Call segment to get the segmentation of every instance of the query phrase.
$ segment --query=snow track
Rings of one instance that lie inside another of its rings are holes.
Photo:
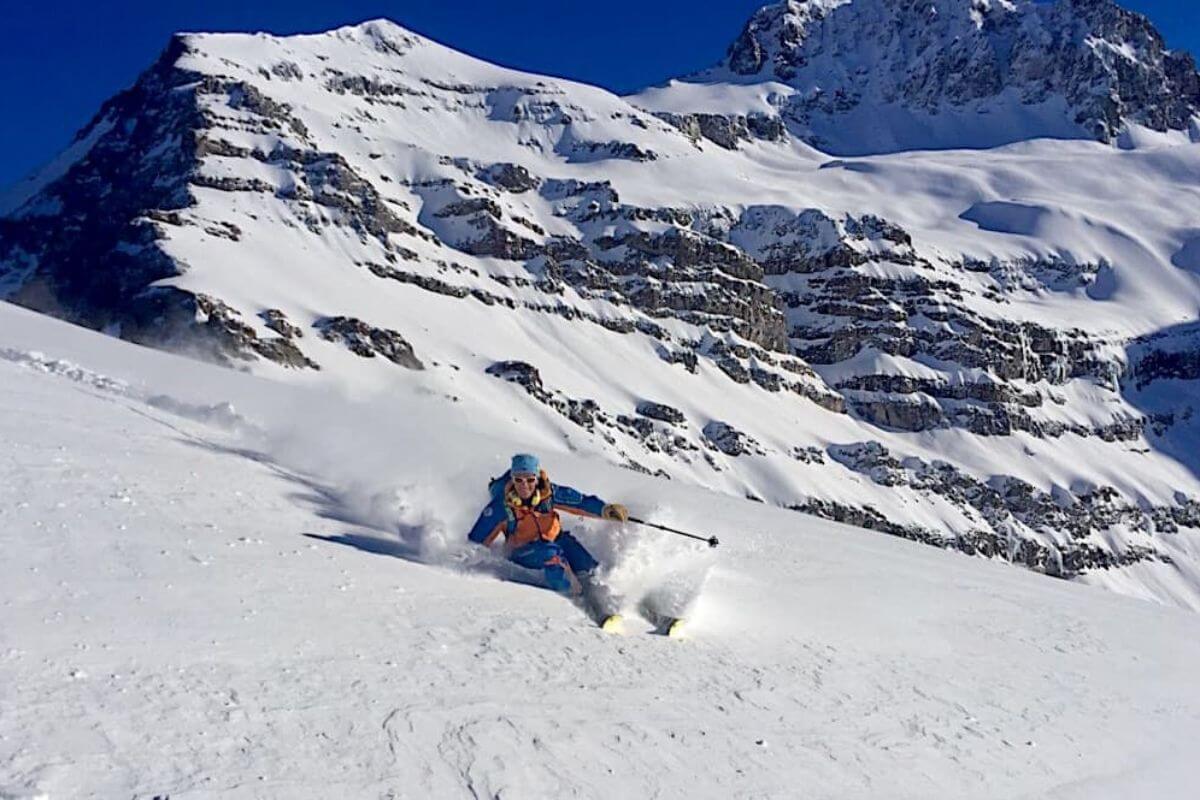
[[[434,401],[389,395],[392,426],[374,427],[378,408],[172,358],[0,304],[0,435],[0,519],[5,555],[0,566],[0,798],[572,797],[1056,798],[1189,795],[1184,748],[1200,736],[1200,618],[1188,613],[686,487],[553,452],[545,460],[570,481],[723,538],[715,554],[632,529],[619,531],[606,554],[633,575],[685,566],[713,567],[686,642],[645,635],[605,636],[563,597],[492,574],[459,555],[457,534],[478,508],[491,464],[516,445],[487,437]],[[254,427],[231,427],[177,409],[209,407],[231,403]],[[20,356],[32,338],[42,341],[45,357]],[[601,544],[607,528],[578,526],[580,533]],[[306,425],[315,408],[325,408],[324,426]],[[172,396],[169,412],[144,398]]]

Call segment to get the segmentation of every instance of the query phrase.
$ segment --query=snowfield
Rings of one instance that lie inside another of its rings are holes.
[[[569,442],[524,426],[481,421],[440,394],[432,377],[405,376],[350,397],[295,379],[285,382],[199,364],[0,304],[0,530],[0,798],[656,797],[773,798],[1181,798],[1194,796],[1194,747],[1200,739],[1200,618],[1191,613],[638,474],[570,453]],[[652,519],[721,536],[716,552],[650,531],[578,524],[572,527],[613,565],[611,583],[632,593],[659,585],[704,585],[685,641],[649,635],[634,616],[625,637],[602,634],[575,606],[462,544],[466,528],[485,499],[485,484],[515,448],[538,450],[557,480],[596,492]]]

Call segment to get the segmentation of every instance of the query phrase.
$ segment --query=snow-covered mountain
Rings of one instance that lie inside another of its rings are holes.
[[[357,398],[415,382],[498,431],[520,431],[533,448],[596,455],[638,471],[1200,609],[1200,466],[1194,411],[1200,367],[1200,144],[1193,142],[1196,74],[1187,57],[1166,52],[1146,21],[1106,3],[854,3],[787,3],[759,12],[718,69],[624,98],[590,86],[491,66],[380,20],[309,36],[181,34],[134,86],[108,101],[65,153],[0,199],[0,294],[17,303],[132,340],[193,353],[301,384],[331,384]],[[999,91],[956,84],[950,76],[981,74],[996,59]],[[840,151],[876,154],[832,159],[821,151],[834,128],[847,134]],[[859,99],[845,107],[806,102],[854,86]],[[888,141],[873,141],[854,114],[876,114]],[[883,151],[1014,142],[988,150]],[[955,67],[959,45],[977,56],[970,69]],[[1035,64],[1035,42],[1061,42]],[[1100,88],[1115,105],[1091,102]]]
[[[1131,124],[1200,141],[1200,81],[1191,54],[1170,51],[1146,17],[1123,9],[1111,0],[969,0],[785,0],[756,12],[719,66],[647,93],[644,102],[678,111],[696,103],[704,107],[715,83],[737,92],[737,87],[771,87],[764,100],[773,115],[825,152],[847,155],[936,147],[990,146],[1037,137],[1086,138],[1130,144]],[[753,103],[754,90],[742,102]]]

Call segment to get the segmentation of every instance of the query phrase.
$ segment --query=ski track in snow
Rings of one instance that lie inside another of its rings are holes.
[[[1156,797],[1187,797],[1185,748],[1200,735],[1200,692],[1193,675],[1200,652],[1200,620],[1194,615],[582,461],[553,458],[573,481],[723,538],[717,554],[634,530],[577,529],[607,557],[628,556],[612,573],[713,567],[687,640],[597,631],[571,603],[549,592],[506,579],[459,546],[463,526],[482,503],[488,464],[453,469],[463,452],[499,447],[415,396],[404,403],[415,427],[441,431],[437,447],[405,438],[412,427],[376,428],[370,407],[325,408],[327,425],[310,427],[303,391],[103,339],[98,372],[70,352],[94,335],[3,306],[5,337],[26,326],[41,339],[52,331],[69,361],[6,348],[1,363],[0,520],[8,555],[0,564],[0,797],[665,797],[1122,797],[1152,786]],[[221,426],[222,415],[176,415],[177,408],[211,408],[214,392],[274,425],[268,430]],[[168,413],[145,398],[175,396]],[[148,382],[171,387],[169,393],[129,388]]]
[[[165,394],[147,394],[133,389],[126,382],[100,374],[63,359],[50,359],[37,350],[27,351],[0,347],[0,359],[34,370],[62,377],[80,385],[114,395],[140,400],[149,406],[185,418],[233,431],[250,432],[256,430],[255,426],[239,415],[229,403],[221,403],[210,405],[197,405],[184,402]]]

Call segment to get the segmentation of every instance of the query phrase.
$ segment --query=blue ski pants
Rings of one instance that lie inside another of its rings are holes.
[[[553,541],[537,541],[526,544],[509,553],[509,560],[523,567],[536,570],[541,569],[550,588],[556,591],[566,593],[571,591],[571,585],[566,570],[567,566],[577,575],[589,572],[598,566],[598,562],[571,533],[563,532]]]

